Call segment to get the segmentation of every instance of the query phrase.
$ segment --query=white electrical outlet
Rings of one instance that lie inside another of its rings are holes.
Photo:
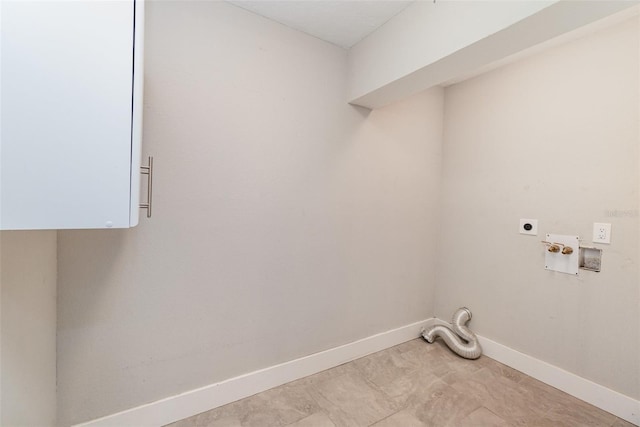
[[[538,223],[537,219],[520,219],[520,223],[519,232],[522,234],[533,235],[537,235],[538,233]]]
[[[594,223],[593,228],[593,243],[610,243],[611,239],[611,223]]]

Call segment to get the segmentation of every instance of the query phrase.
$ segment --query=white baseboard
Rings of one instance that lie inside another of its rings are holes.
[[[422,329],[434,325],[434,319],[427,319],[321,352],[243,375],[174,396],[81,424],[75,427],[137,426],[162,426],[235,401],[298,379],[302,378],[419,337]]]
[[[640,401],[634,399],[557,367],[486,338],[478,336],[484,355],[524,373],[538,380],[554,387],[636,425],[640,425]]]
[[[308,356],[253,372],[101,418],[80,424],[74,427],[136,426],[140,427],[165,425],[258,393],[300,378],[305,377],[410,340],[419,337],[422,329],[435,324],[448,324],[440,319],[427,319]],[[485,355],[617,416],[636,425],[640,425],[640,402],[629,397],[542,361],[517,351],[484,337],[478,336]]]

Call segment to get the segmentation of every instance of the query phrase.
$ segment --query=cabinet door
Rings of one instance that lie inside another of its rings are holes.
[[[104,1],[3,1],[1,5],[1,44],[0,199],[0,225],[2,229],[44,229],[130,227],[132,136],[132,97],[134,14],[134,0]]]

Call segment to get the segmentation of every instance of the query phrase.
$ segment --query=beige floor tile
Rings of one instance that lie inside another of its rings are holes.
[[[354,361],[353,364],[362,374],[367,380],[378,386],[382,386],[394,382],[397,378],[405,375],[411,372],[415,367],[408,361],[402,355],[396,348],[392,348],[385,351],[378,352]]]
[[[498,374],[487,368],[482,368],[464,380],[458,381],[452,385],[458,392],[468,394],[473,397],[489,410],[512,424],[526,424],[523,420],[538,418],[544,415],[549,408],[544,403],[534,399],[531,393],[517,383]]]
[[[580,401],[557,407],[548,412],[544,417],[554,421],[556,426],[611,426],[616,421],[616,417],[599,409]]]
[[[299,385],[286,384],[286,385],[261,393],[246,400],[245,411],[241,419],[243,427],[283,426],[302,419],[320,410],[319,406],[307,391],[306,387]]]
[[[432,387],[433,391],[432,397],[414,409],[416,416],[424,423],[429,426],[460,426],[461,420],[477,409],[481,407],[481,403],[468,394],[461,393],[445,383],[441,381],[438,384]]]
[[[481,407],[471,413],[466,417],[461,420],[460,426],[469,427],[508,427],[509,425],[505,420],[491,412],[486,407]]]
[[[301,420],[288,425],[287,427],[335,427],[335,424],[331,420],[327,414],[323,412],[319,412],[311,415]]]
[[[628,422],[619,418],[616,418],[614,422],[611,426],[612,427],[636,427],[635,424]]]
[[[347,373],[310,386],[310,393],[318,404],[329,416],[336,426],[368,426],[394,413],[397,409],[397,405],[381,391],[376,389],[359,374]]]
[[[174,423],[171,427],[345,427],[400,427],[445,426],[466,427],[515,426],[556,427],[573,426],[632,427],[629,423],[484,356],[474,361],[463,359],[453,353],[440,341],[430,345],[420,338],[253,396]]]
[[[416,368],[426,371],[439,377],[450,383],[456,381],[458,377],[465,377],[473,373],[482,368],[482,365],[477,361],[465,359],[455,354],[440,341],[430,344],[423,340],[422,342],[428,350],[416,349],[408,351],[403,353],[403,357],[415,364]],[[452,375],[457,378],[451,379]]]
[[[510,367],[505,365],[485,356],[481,356],[478,360],[478,364],[493,371],[497,374],[511,380],[515,382],[519,382],[523,379],[527,377],[527,375]]]
[[[405,410],[406,411],[401,411],[394,414],[372,425],[372,427],[423,427],[428,426],[421,421],[413,414],[409,411]]]
[[[425,370],[418,367],[416,361],[407,356],[407,352],[400,352],[396,347],[387,351],[379,352],[353,362],[364,378],[391,398],[402,407],[411,398],[421,398],[423,391],[428,392],[428,385],[438,380],[438,377]]]
[[[167,427],[242,427],[241,421],[239,415],[221,415],[213,413],[213,411],[207,411],[209,412],[202,413],[166,426]]]
[[[615,416],[599,409],[570,395],[541,382],[530,377],[525,377],[519,384],[528,390],[537,402],[549,408],[545,415],[545,419],[550,420],[558,425],[608,426],[617,420]]]
[[[172,427],[250,427],[283,426],[300,420],[321,410],[303,385],[289,384],[284,385],[264,392],[192,417],[170,426]]]
[[[228,416],[226,417],[222,417],[215,420],[207,421],[206,417],[202,417],[196,420],[195,427],[242,427],[241,421],[238,416]]]
[[[382,390],[389,394],[400,408],[415,408],[422,405],[429,400],[437,397],[445,383],[440,378],[429,372],[417,370],[382,388]]]

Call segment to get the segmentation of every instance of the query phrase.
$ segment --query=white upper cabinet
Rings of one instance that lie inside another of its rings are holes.
[[[141,0],[95,1],[13,1],[2,0],[1,4],[0,147],[0,229],[121,228],[135,226],[138,222],[140,154],[142,107],[142,64],[143,4]]]

